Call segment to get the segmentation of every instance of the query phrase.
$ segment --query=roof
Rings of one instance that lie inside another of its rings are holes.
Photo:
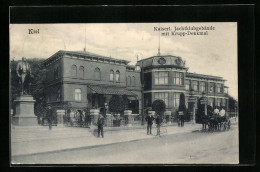
[[[89,57],[93,58],[102,59],[110,61],[122,62],[126,64],[127,65],[130,61],[125,60],[121,59],[111,58],[113,57],[108,57],[104,56],[89,52],[85,51],[67,51],[61,50],[57,52],[43,62],[43,63],[47,63],[53,59],[54,59],[59,56],[62,55],[74,55],[79,56],[84,58],[85,57]]]
[[[157,67],[167,66],[167,67],[171,66],[175,67],[186,68],[185,65],[185,61],[183,61],[181,57],[170,55],[160,55],[158,56],[154,56],[144,59],[138,61],[137,64],[138,65],[143,68],[152,67]]]
[[[104,86],[99,86],[89,85],[91,86],[87,86],[92,90],[92,92],[99,94],[110,95],[123,95],[132,96],[136,96],[135,94],[125,88],[108,87]]]
[[[223,78],[223,77],[208,75],[200,74],[187,72],[186,75],[188,77],[202,78],[206,79],[204,78],[211,79],[220,80],[225,81]]]

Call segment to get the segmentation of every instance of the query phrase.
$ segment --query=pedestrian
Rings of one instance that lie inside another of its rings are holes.
[[[53,113],[51,105],[49,103],[46,116],[48,121],[49,129],[50,130],[52,130],[52,123]]]
[[[104,118],[101,114],[100,116],[99,114],[97,123],[98,127],[98,136],[99,138],[101,133],[102,138],[104,138],[103,129],[104,122]]]
[[[152,131],[151,133],[154,118],[151,114],[150,112],[149,114],[145,119],[147,122],[147,135],[152,134]]]
[[[161,119],[160,115],[157,115],[156,119],[154,120],[156,120],[157,128],[157,135],[161,136],[160,135],[160,128],[162,121],[162,117]]]
[[[183,127],[184,125],[184,115],[183,111],[178,112],[179,114],[180,126]]]

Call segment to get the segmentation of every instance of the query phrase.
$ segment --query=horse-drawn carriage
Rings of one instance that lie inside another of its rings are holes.
[[[227,115],[221,116],[218,114],[209,114],[206,116],[207,115],[202,115],[201,119],[202,125],[204,131],[212,131],[210,132],[217,131],[224,131],[230,129],[231,125],[231,123],[229,117]]]

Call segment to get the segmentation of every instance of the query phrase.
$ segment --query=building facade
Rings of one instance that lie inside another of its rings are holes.
[[[106,102],[107,104],[113,95],[126,96],[129,101],[129,107],[134,111],[132,112],[138,114],[141,106],[141,89],[140,70],[135,70],[135,66],[128,65],[129,61],[116,59],[102,56],[82,51],[77,52],[75,51],[59,51],[43,62],[46,69],[45,92],[46,90],[47,103],[52,104],[53,107],[60,109],[67,109],[82,110],[87,108],[92,109],[99,109],[103,107]]]
[[[113,95],[126,96],[129,102],[128,107],[136,114],[141,114],[143,108],[151,107],[152,102],[157,99],[161,99],[165,102],[167,111],[175,113],[178,109],[180,98],[180,94],[183,93],[187,104],[190,91],[194,89],[194,94],[198,99],[205,93],[207,100],[207,104],[213,107],[218,106],[228,107],[228,88],[224,85],[225,81],[222,77],[190,73],[181,57],[166,55],[160,55],[151,57],[138,61],[135,66],[128,65],[129,61],[106,57],[84,51],[59,51],[43,62],[47,72],[45,86],[47,102],[57,108],[82,110],[86,108],[97,109],[104,107],[104,104],[108,102]]]

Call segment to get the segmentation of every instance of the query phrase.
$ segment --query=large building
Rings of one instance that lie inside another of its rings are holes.
[[[125,96],[129,101],[129,108],[136,114],[141,113],[143,107],[151,107],[152,102],[157,99],[163,100],[166,105],[167,111],[176,112],[179,105],[180,94],[184,92],[187,102],[191,89],[194,90],[194,95],[197,99],[205,93],[208,105],[212,106],[222,106],[227,107],[228,99],[228,92],[227,88],[224,84],[225,80],[221,77],[193,73],[189,73],[184,61],[180,57],[168,55],[160,55],[151,57],[138,61],[135,66],[128,65],[129,61],[106,57],[84,51],[59,51],[43,62],[47,72],[46,79],[46,92],[47,102],[52,104],[55,108],[82,110],[86,108],[98,109],[104,107],[104,104],[109,102],[110,98],[114,95]]]

